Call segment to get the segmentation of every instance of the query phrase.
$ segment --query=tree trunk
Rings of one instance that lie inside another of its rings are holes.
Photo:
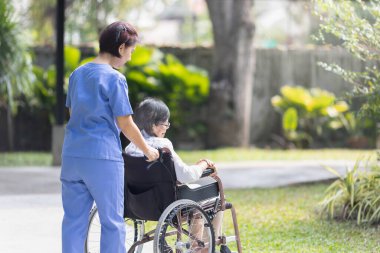
[[[226,1],[214,0],[206,0],[213,28],[214,42],[214,60],[211,78],[209,106],[209,117],[208,122],[209,132],[207,142],[208,147],[233,146],[247,147],[250,143],[250,132],[252,93],[255,64],[255,54],[253,43],[255,27],[252,13],[254,0],[230,0]]]

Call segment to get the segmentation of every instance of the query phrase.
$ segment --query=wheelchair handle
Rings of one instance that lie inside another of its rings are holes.
[[[203,172],[201,176],[201,177],[205,177],[209,176],[215,172],[215,169],[213,168],[206,168]]]
[[[171,153],[169,149],[164,147],[163,148],[159,148],[157,149],[159,153],[159,156],[157,160],[150,162],[150,163],[147,167],[148,170],[155,164],[159,162],[159,163],[163,163],[163,154],[166,153]],[[148,160],[148,158],[144,155],[145,160]]]

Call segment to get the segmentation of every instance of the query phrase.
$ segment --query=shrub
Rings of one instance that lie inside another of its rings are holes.
[[[325,90],[314,88],[308,90],[300,86],[288,86],[288,85],[281,88],[281,95],[273,96],[271,100],[273,107],[282,114],[282,126],[284,135],[287,140],[295,144],[299,148],[309,147],[317,139],[325,141],[329,141],[328,131],[339,129],[344,127],[342,120],[343,115],[349,108],[346,102],[342,101],[336,101],[335,95]]]
[[[380,224],[380,166],[369,167],[367,163],[363,171],[359,169],[361,163],[359,159],[353,168],[347,172],[345,177],[340,176],[333,168],[328,167],[327,169],[339,177],[338,179],[329,186],[325,193],[325,197],[321,203],[321,214],[333,219],[346,220],[356,220],[357,224]]]
[[[34,77],[31,70],[32,69],[31,58],[30,54],[27,49],[27,40],[25,40],[26,34],[20,22],[16,20],[12,1],[6,0],[0,2],[0,82],[0,107],[3,104],[15,113],[17,109],[17,101],[14,100],[21,94],[29,93],[30,84]]]
[[[128,84],[130,97],[133,107],[147,97],[156,97],[161,99],[170,107],[171,115],[172,129],[168,132],[169,136],[182,136],[185,141],[193,141],[203,135],[206,131],[205,125],[202,121],[202,111],[209,93],[209,82],[207,72],[194,66],[184,66],[177,58],[170,54],[164,54],[157,49],[148,47],[137,47],[133,54],[132,60],[128,64],[124,71]]]
[[[156,97],[162,99],[169,107],[171,111],[172,130],[167,133],[173,136],[182,136],[186,141],[201,138],[206,131],[205,125],[202,121],[202,110],[209,92],[209,82],[206,71],[200,69],[193,66],[185,66],[176,58],[172,55],[163,53],[157,49],[138,46],[134,52],[132,59],[127,66],[119,70],[124,73],[127,79],[129,90],[129,96],[133,107],[147,97]],[[32,85],[33,95],[27,99],[27,104],[36,109],[50,111],[50,116],[51,122],[54,122],[54,108],[56,99],[55,88],[55,76],[56,72],[53,65],[46,70],[34,65],[34,72],[37,78]],[[66,90],[70,73],[81,65],[93,59],[91,58],[82,59],[80,50],[66,45],[65,50],[65,90]]]
[[[32,91],[31,95],[26,97],[26,104],[33,110],[41,110],[49,112],[49,118],[51,123],[54,123],[55,119],[54,115],[56,102],[56,69],[54,65],[50,65],[46,70],[38,66],[34,65],[33,68],[33,72],[36,77],[31,87]],[[91,58],[86,58],[81,61],[81,54],[80,50],[74,47],[70,46],[65,46],[64,51],[65,67],[64,65],[65,89],[67,92],[68,81],[70,74],[79,66],[93,59]]]
[[[364,100],[360,108],[360,116],[374,119],[380,121],[380,73],[378,69],[378,62],[380,59],[380,24],[379,26],[380,13],[379,8],[380,0],[363,1],[363,0],[344,1],[322,0],[313,0],[314,4],[314,12],[319,18],[321,22],[319,34],[316,38],[325,44],[324,34],[330,34],[336,37],[342,42],[342,46],[352,55],[368,64],[363,71],[356,72],[347,70],[336,64],[319,63],[326,70],[337,74],[349,83],[354,84],[354,88],[350,96],[354,98],[358,97]]]

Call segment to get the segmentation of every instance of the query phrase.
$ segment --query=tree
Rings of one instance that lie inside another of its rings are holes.
[[[208,120],[209,133],[207,142],[209,147],[228,146],[248,146],[250,142],[250,123],[252,92],[255,63],[255,53],[253,45],[253,41],[255,29],[253,15],[253,6],[254,0],[206,0],[213,28],[214,42],[214,63],[211,78],[211,83],[209,105],[209,115],[213,115]],[[67,8],[74,8],[69,12],[71,16],[76,18],[80,12],[74,12],[75,6],[83,6],[90,0],[81,0],[79,1],[67,0]],[[89,20],[90,13],[99,13],[99,9],[87,8],[85,17],[82,20]],[[75,19],[75,27],[85,28],[89,23],[79,25],[77,19]],[[127,0],[114,0],[109,3],[117,3],[127,2]],[[108,7],[102,4],[105,14],[107,14]],[[135,0],[135,6],[144,2]],[[70,29],[69,20],[67,20],[68,31]],[[110,4],[115,10],[117,5]],[[96,27],[92,25],[92,31]],[[128,3],[133,3],[129,0]]]
[[[214,61],[213,70],[211,76],[209,106],[209,115],[212,115],[208,119],[209,135],[207,142],[209,147],[228,146],[248,146],[250,142],[250,134],[252,90],[255,66],[255,51],[253,45],[253,41],[255,29],[253,14],[253,0],[230,0],[226,1],[214,0],[206,0],[213,28],[214,44]]]
[[[380,122],[380,73],[377,66],[380,59],[380,13],[379,8],[380,4],[380,0],[363,1],[359,0],[352,1],[314,0],[315,14],[321,19],[320,33],[317,39],[324,41],[324,33],[331,34],[340,39],[344,48],[355,57],[367,63],[367,67],[361,72],[355,72],[346,70],[335,64],[320,63],[324,68],[339,75],[348,82],[354,84],[354,89],[352,90],[351,97],[356,98],[358,97],[364,100],[360,109],[360,116],[364,117],[368,117]]]
[[[19,24],[15,19],[13,6],[9,0],[0,1],[0,84],[0,106],[6,107],[7,117],[8,144],[10,149],[12,150],[14,146],[13,139],[13,128],[12,113],[16,113],[17,105],[14,98],[22,94],[28,93],[30,82],[33,77],[31,63],[31,58],[27,50],[26,40],[24,36],[23,30]]]
[[[129,9],[143,5],[144,2],[140,0],[84,0],[65,0],[65,12],[69,15],[66,15],[65,28],[68,42],[72,44],[75,36],[81,42],[90,42],[97,41],[99,32],[108,24],[111,16],[119,17],[124,15]],[[31,0],[29,10],[29,25],[33,32],[35,42],[42,44],[53,44],[55,40],[54,34],[56,14],[56,0]]]

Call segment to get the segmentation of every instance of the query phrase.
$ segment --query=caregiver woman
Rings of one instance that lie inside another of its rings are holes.
[[[138,38],[136,30],[128,23],[119,21],[111,24],[102,31],[99,40],[100,53],[93,61],[77,68],[70,76],[66,104],[70,112],[70,119],[66,127],[62,156],[62,169],[61,173],[62,191],[62,198],[64,213],[62,225],[62,253],[83,253],[87,229],[89,212],[95,200],[98,210],[102,227],[100,247],[102,253],[125,253],[125,231],[123,215],[124,168],[119,137],[120,130],[132,142],[141,149],[150,161],[158,159],[158,151],[147,145],[132,118],[133,113],[129,100],[126,79],[117,69],[121,67],[130,59]]]

